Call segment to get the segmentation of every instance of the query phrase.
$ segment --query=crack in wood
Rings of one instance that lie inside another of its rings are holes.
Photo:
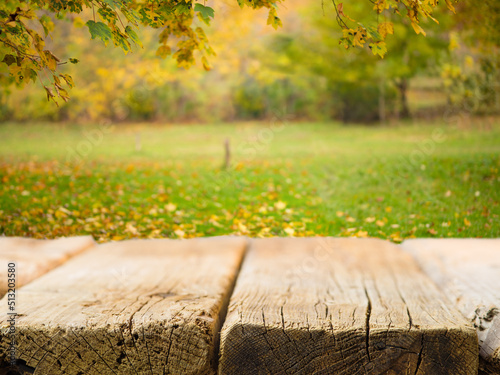
[[[366,330],[366,350],[368,361],[369,362],[371,362],[370,352],[369,347],[370,347],[369,343],[370,337],[370,320],[372,307],[371,300],[368,293],[366,286],[364,286],[364,291],[367,299],[366,316],[366,324],[365,322]]]

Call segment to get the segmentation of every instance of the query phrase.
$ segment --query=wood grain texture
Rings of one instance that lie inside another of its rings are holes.
[[[455,304],[465,317],[471,321],[477,329],[481,356],[485,361],[482,369],[491,373],[500,374],[500,239],[417,239],[405,241],[401,246],[413,255],[421,267],[435,282],[449,299]]]
[[[135,240],[102,245],[71,260],[67,263],[20,289],[18,299],[18,310],[22,313],[17,322],[17,356],[34,370],[34,375],[61,374],[81,375],[104,374],[203,374],[215,372],[218,334],[232,287],[246,247],[245,238],[212,238],[185,240]],[[9,340],[7,329],[7,316],[0,316],[2,331],[0,358],[4,363],[8,360]]]
[[[449,308],[439,290],[418,268],[412,258],[390,243],[376,239],[328,238],[293,239],[275,238],[252,241],[231,298],[227,317],[221,333],[221,356],[219,366],[219,374],[454,374],[476,374],[478,370],[478,350],[476,330],[453,308]]]
[[[16,288],[24,285],[54,268],[62,264],[70,258],[79,253],[94,246],[95,242],[91,236],[62,238],[54,240],[43,240],[14,237],[0,237],[0,296],[3,296],[7,290],[7,264],[12,261],[16,262]]]

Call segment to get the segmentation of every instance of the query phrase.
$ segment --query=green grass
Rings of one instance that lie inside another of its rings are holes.
[[[0,234],[52,238],[59,236],[92,234],[99,241],[139,237],[186,237],[240,234],[255,236],[313,236],[317,235],[385,237],[397,242],[410,237],[500,237],[500,121],[479,119],[468,125],[467,129],[457,129],[443,123],[383,127],[343,126],[336,124],[262,124],[161,126],[157,125],[117,125],[91,145],[84,133],[98,126],[80,126],[37,124],[0,124]],[[226,172],[222,167],[224,138],[231,139],[232,167]],[[135,150],[136,134],[140,134],[142,150]]]

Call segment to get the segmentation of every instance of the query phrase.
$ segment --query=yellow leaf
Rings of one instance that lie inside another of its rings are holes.
[[[169,203],[164,206],[165,208],[168,212],[172,212],[176,210],[177,206],[176,205],[172,203]]]
[[[356,237],[360,237],[364,238],[368,237],[368,232],[366,231],[359,230],[355,235]]]
[[[282,22],[280,18],[277,15],[276,9],[273,7],[271,7],[269,13],[267,21],[267,24],[272,26],[275,29],[282,26]]]
[[[64,207],[60,206],[58,210],[61,211],[67,215],[72,215],[72,212]]]
[[[426,34],[422,27],[417,23],[416,22],[412,22],[412,26],[416,33],[417,34],[424,34],[422,35],[426,36]]]
[[[400,235],[400,232],[395,232],[397,233],[394,233],[389,236],[393,241],[397,242],[401,242],[403,240]]]
[[[130,233],[134,235],[137,235],[138,233],[137,227],[136,229],[132,223],[128,223],[127,222],[125,231]]]
[[[174,232],[179,238],[183,238],[185,237],[185,233],[184,231],[180,229],[176,229]]]
[[[452,0],[445,0],[446,3],[448,7],[452,12],[456,13],[455,9],[452,4],[451,1]]]
[[[471,222],[466,218],[464,218],[464,224],[467,226],[471,226]]]
[[[11,64],[9,68],[10,73],[14,78],[17,84],[18,83],[22,83],[24,76],[23,78],[22,71],[22,67],[17,65],[18,64]]]
[[[377,220],[376,223],[377,226],[381,227],[385,225],[385,222],[381,220]]]
[[[161,45],[156,52],[156,56],[163,58],[167,57],[171,52],[171,48],[170,47],[166,45]]]
[[[354,32],[354,36],[352,40],[353,45],[362,47],[365,42],[366,44],[365,36],[365,32],[363,28],[359,27],[358,27],[356,31]]]
[[[281,201],[279,201],[274,204],[275,208],[279,210],[284,210],[282,209],[286,208],[286,203]]]
[[[81,28],[81,27],[85,26],[85,24],[83,20],[79,17],[75,17],[73,21],[73,25],[77,28]]]
[[[348,19],[349,20],[354,22],[354,20],[344,13],[343,8],[343,3],[339,3],[337,6],[337,12],[340,16]]]
[[[56,218],[63,218],[67,217],[66,213],[63,212],[59,210],[57,210],[54,215],[55,215]]]
[[[336,213],[337,217],[341,217],[345,214],[341,211],[337,211]]]
[[[209,71],[212,69],[211,65],[210,64],[205,56],[203,56],[202,59],[202,63],[204,70]]]
[[[389,5],[386,0],[378,0],[375,4],[373,9],[377,11],[377,13],[381,13],[384,9],[389,9]]]
[[[394,31],[393,23],[389,22],[383,22],[378,25],[378,31],[383,39],[385,39],[388,34],[392,34],[391,35],[395,32]]]

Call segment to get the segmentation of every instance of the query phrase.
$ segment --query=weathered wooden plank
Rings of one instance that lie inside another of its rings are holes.
[[[43,240],[14,237],[0,237],[0,296],[3,296],[7,290],[7,264],[12,261],[16,262],[16,288],[24,285],[63,263],[73,256],[95,245],[94,239],[90,236],[62,238],[54,240]]]
[[[18,306],[21,313],[16,325],[17,349],[18,357],[34,370],[34,375],[80,374],[197,374],[214,373],[219,328],[246,245],[245,238],[214,238],[186,240],[137,240],[105,244],[85,253],[20,289]],[[0,360],[8,361],[10,339],[7,330],[7,316],[0,316],[2,328]]]
[[[477,329],[481,357],[485,360],[484,369],[490,372],[500,374],[500,239],[416,239],[403,242],[402,247],[414,256],[423,270],[434,280],[444,293],[473,324]]]
[[[443,374],[476,374],[478,369],[477,335],[473,327],[455,310],[442,301],[444,297],[437,288],[419,269],[411,257],[389,242],[374,239],[332,238],[288,239],[277,238],[252,241],[231,298],[227,317],[221,333],[221,356],[219,367],[220,374]]]

